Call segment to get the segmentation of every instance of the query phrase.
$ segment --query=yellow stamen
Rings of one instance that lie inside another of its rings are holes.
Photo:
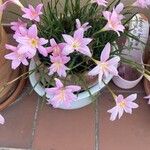
[[[119,104],[120,107],[124,108],[126,105],[124,101],[121,101]]]
[[[38,43],[38,41],[37,40],[33,38],[32,40],[31,38],[31,43],[32,47],[37,47]]]
[[[80,47],[80,43],[78,41],[74,41],[72,45],[72,46],[74,49],[78,49]]]

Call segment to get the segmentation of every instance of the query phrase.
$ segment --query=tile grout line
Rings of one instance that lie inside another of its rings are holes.
[[[36,128],[38,116],[39,109],[40,99],[38,95],[37,99],[38,98],[36,107],[35,114],[33,119],[34,121],[33,122],[32,133],[32,137],[30,145],[31,150],[32,148],[32,146],[34,139]]]
[[[96,100],[95,103],[95,150],[99,150],[99,100]]]

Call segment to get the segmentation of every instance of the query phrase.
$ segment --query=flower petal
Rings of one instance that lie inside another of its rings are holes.
[[[110,43],[107,43],[104,48],[102,52],[100,57],[100,61],[104,62],[108,60],[110,55],[111,46]]]
[[[64,85],[63,84],[59,79],[55,78],[56,86],[60,88],[62,88]]]
[[[2,126],[5,122],[5,120],[1,114],[0,115],[0,124],[2,124]]]
[[[124,100],[132,102],[133,101],[137,99],[137,94],[132,94],[130,95],[124,99]]]

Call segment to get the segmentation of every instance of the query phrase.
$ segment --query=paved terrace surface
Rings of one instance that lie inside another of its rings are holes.
[[[5,126],[0,126],[0,150],[30,150],[28,149],[37,150],[150,150],[150,106],[146,104],[148,102],[142,98],[146,95],[145,94],[143,86],[143,81],[139,85],[131,90],[122,90],[118,88],[112,83],[109,84],[114,91],[118,94],[121,93],[125,96],[134,93],[138,93],[137,103],[140,105],[139,109],[135,109],[132,115],[126,114],[119,120],[114,122],[109,121],[109,115],[107,112],[107,110],[113,107],[112,97],[108,91],[104,89],[100,96],[97,98],[97,102],[81,109],[68,111],[65,110],[55,109],[45,104],[43,104],[41,98],[37,94],[33,92],[29,95],[31,88],[29,82],[23,92],[16,102],[11,106],[1,113],[5,116],[6,122]]]

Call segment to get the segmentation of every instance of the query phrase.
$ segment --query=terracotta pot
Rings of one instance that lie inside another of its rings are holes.
[[[11,61],[6,60],[4,57],[5,55],[9,53],[9,51],[5,49],[5,44],[8,43],[8,39],[7,35],[2,26],[0,26],[0,88],[1,88],[8,82],[16,78],[19,74],[19,69],[13,71],[11,68]],[[4,89],[3,92],[0,93],[0,103],[7,99],[16,87],[18,83],[19,82],[16,82],[12,84]]]
[[[145,91],[147,95],[150,95],[150,82],[146,79],[144,79],[144,85]],[[150,67],[148,67],[147,68],[150,72]],[[149,66],[150,64],[150,59],[148,62]]]

